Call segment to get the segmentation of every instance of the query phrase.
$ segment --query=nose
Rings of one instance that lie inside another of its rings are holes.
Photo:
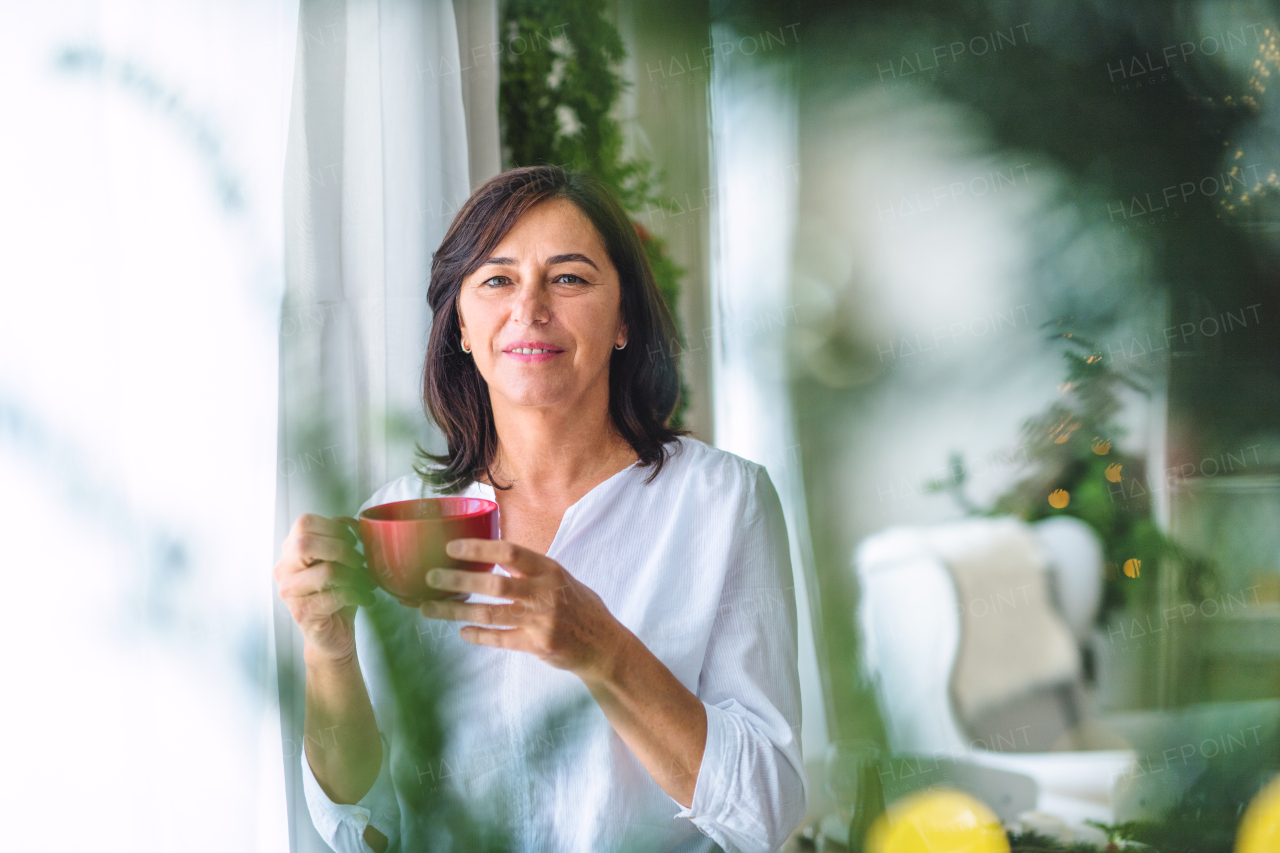
[[[538,278],[530,278],[518,291],[512,310],[512,319],[523,325],[534,325],[546,323],[549,318],[549,306],[547,290]]]

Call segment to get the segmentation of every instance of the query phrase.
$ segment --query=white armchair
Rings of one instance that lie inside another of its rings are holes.
[[[860,587],[859,620],[865,668],[877,685],[890,743],[894,753],[935,755],[1029,776],[1038,786],[1037,809],[1072,821],[1113,819],[1112,790],[1135,756],[1129,749],[1071,749],[1088,722],[1082,701],[1082,671],[1079,647],[1088,635],[1101,595],[1101,549],[1091,528],[1076,519],[1057,517],[1033,526],[1015,518],[984,518],[928,527],[897,527],[868,538],[857,549],[855,560]]]

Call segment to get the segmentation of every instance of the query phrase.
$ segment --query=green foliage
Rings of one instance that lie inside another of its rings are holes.
[[[1085,843],[1078,843],[1064,844],[1051,838],[1032,831],[1023,833],[1007,832],[1011,853],[1098,853],[1098,848],[1091,844]]]
[[[622,159],[623,137],[619,124],[610,114],[626,83],[615,68],[626,56],[620,33],[605,17],[606,5],[602,0],[513,0],[504,7],[502,26],[507,45],[501,70],[500,105],[505,150],[512,166],[554,164],[591,173],[612,188],[629,210],[636,210],[652,199],[651,165],[645,161]]]
[[[486,825],[471,814],[467,805],[446,785],[436,783],[437,777],[445,775],[442,757],[447,734],[441,725],[439,709],[440,697],[451,686],[448,677],[434,655],[427,653],[415,619],[417,613],[379,591],[376,604],[365,609],[379,642],[393,692],[404,755],[395,770],[395,786],[401,794],[402,828],[430,832],[447,831],[456,849],[489,853],[504,853],[512,848],[505,827]]]
[[[1171,814],[1161,821],[1133,821],[1106,827],[1113,838],[1141,843],[1160,853],[1229,853],[1233,850],[1237,821],[1219,818],[1210,820],[1191,819],[1177,814]]]
[[[510,167],[551,164],[591,174],[615,192],[625,208],[633,213],[648,208],[667,209],[654,187],[659,178],[649,160],[623,158],[623,133],[611,113],[626,83],[616,68],[627,55],[619,32],[605,16],[607,6],[603,0],[510,0],[503,8],[500,31],[507,47],[503,54],[499,93],[504,159]],[[680,329],[678,312],[680,281],[685,272],[669,256],[665,242],[636,225],[658,287]],[[682,375],[680,397],[669,423],[681,427],[690,392]],[[676,355],[684,350],[683,331],[679,342],[672,342]]]
[[[1144,459],[1118,451],[1115,444],[1125,433],[1116,420],[1123,406],[1119,393],[1123,387],[1147,394],[1143,379],[1117,371],[1092,341],[1064,328],[1062,320],[1053,336],[1068,345],[1063,355],[1067,368],[1060,399],[1023,423],[1021,440],[1032,470],[984,511],[964,496],[965,468],[959,455],[952,455],[952,477],[925,485],[929,491],[949,491],[969,513],[1019,516],[1032,523],[1056,515],[1069,515],[1087,522],[1098,534],[1104,547],[1105,581],[1099,619],[1102,623],[1113,608],[1155,606],[1160,572],[1177,563],[1183,568],[1180,593],[1194,600],[1215,594],[1216,582],[1211,562],[1178,546],[1158,529],[1152,516],[1151,492],[1166,487],[1157,471],[1155,483],[1149,478]],[[1070,499],[1065,507],[1054,507],[1048,499],[1061,489]],[[1138,561],[1137,576],[1129,577],[1123,568],[1130,559]]]
[[[1208,758],[1199,774],[1170,807],[1148,818],[1108,825],[1092,821],[1087,822],[1105,831],[1111,842],[1135,842],[1159,853],[1232,853],[1242,816],[1245,810],[1280,767],[1280,740],[1272,733],[1261,737],[1256,745],[1247,751],[1223,752]],[[1012,853],[1080,853],[1097,848],[1064,845],[1034,833],[1009,833]],[[1157,777],[1151,785],[1166,784]]]
[[[1170,544],[1154,525],[1145,460],[1119,451],[1115,445],[1124,433],[1115,420],[1122,407],[1118,392],[1124,385],[1145,393],[1142,383],[1114,370],[1092,342],[1071,331],[1059,331],[1055,336],[1069,345],[1063,356],[1068,368],[1061,399],[1023,423],[1023,442],[1035,470],[995,501],[993,512],[1019,515],[1032,522],[1056,515],[1071,515],[1088,523],[1098,534],[1103,544],[1106,567],[1102,614],[1116,606],[1154,604],[1159,562],[1170,554]],[[1058,509],[1048,503],[1051,492],[1063,489],[1069,497],[1068,506]],[[1127,577],[1122,568],[1128,560],[1140,561],[1138,577]],[[1117,483],[1107,478],[1108,470],[1120,478]]]

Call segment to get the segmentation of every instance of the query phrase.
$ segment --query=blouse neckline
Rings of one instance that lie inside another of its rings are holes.
[[[593,496],[604,491],[613,483],[622,479],[624,475],[633,470],[640,464],[641,460],[637,459],[624,468],[597,484],[566,509],[563,514],[556,532],[544,556],[554,559],[553,555],[568,528],[568,523],[572,516],[576,515],[575,511]],[[494,487],[477,479],[472,486],[479,491],[479,497],[496,502],[495,491]],[[499,524],[501,529],[501,516],[499,511]],[[498,537],[502,537],[500,528]]]

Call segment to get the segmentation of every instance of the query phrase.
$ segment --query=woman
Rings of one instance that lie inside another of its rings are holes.
[[[800,722],[795,611],[787,537],[780,503],[765,469],[665,426],[677,400],[678,376],[668,348],[675,331],[631,222],[615,198],[595,180],[554,167],[531,167],[500,174],[480,188],[458,213],[434,259],[428,296],[434,319],[425,364],[424,401],[449,444],[433,466],[385,485],[364,506],[447,493],[486,498],[499,503],[501,540],[459,539],[448,545],[451,556],[497,564],[492,574],[432,569],[426,578],[439,597],[421,604],[418,635],[458,686],[441,694],[437,705],[448,740],[438,767],[403,766],[389,687],[361,606],[399,606],[371,590],[355,537],[344,521],[302,515],[287,538],[275,578],[305,641],[307,742],[301,761],[308,805],[319,834],[338,852],[394,849],[401,839],[400,803],[416,795],[391,779],[450,786],[478,812],[506,822],[517,850],[597,853],[640,841],[645,849],[769,851],[778,848],[805,814],[806,789],[797,734]],[[527,747],[556,713],[567,720],[535,757]]]

